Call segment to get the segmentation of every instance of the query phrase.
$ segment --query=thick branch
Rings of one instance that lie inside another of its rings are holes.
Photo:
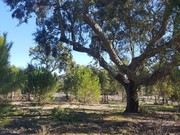
[[[167,31],[167,27],[169,23],[170,18],[172,10],[172,7],[169,7],[169,5],[167,5],[163,15],[163,18],[160,25],[161,25],[160,30],[156,31],[158,30],[154,30],[152,33],[156,34],[155,35],[151,40],[148,46],[148,47],[152,47],[156,45],[161,41],[163,37],[166,33]],[[155,29],[154,27],[153,29]]]
[[[101,40],[104,45],[103,44],[104,49],[108,52],[109,55],[111,60],[115,63],[120,71],[120,72],[125,73],[127,73],[128,69],[128,68],[125,67],[127,66],[124,66],[122,61],[117,54],[114,49],[112,44],[105,36],[102,29],[101,28],[98,23],[97,24],[94,20],[93,21],[90,17],[88,13],[88,6],[85,6],[83,16],[86,22],[92,29],[97,35]]]
[[[171,48],[176,48],[176,45],[178,48],[178,44],[176,44],[179,40],[178,36],[175,37],[168,42],[163,44],[160,46],[156,48],[150,48],[146,49],[146,51],[141,55],[140,56],[133,59],[129,67],[133,70],[134,70],[142,64],[144,60],[145,60],[154,56],[159,53],[163,51],[167,48],[173,47]]]
[[[90,55],[95,58],[99,61],[100,66],[107,70],[109,74],[113,77],[124,86],[127,85],[128,85],[129,81],[126,79],[125,79],[123,75],[119,74],[116,73],[118,72],[114,70],[116,69],[114,69],[105,61],[103,57],[96,53],[94,49],[94,51],[89,49],[90,48],[87,48],[77,43],[70,41],[69,40],[69,44],[73,46],[73,50],[80,52],[84,52]]]
[[[125,79],[123,75],[119,74],[115,76],[115,79],[119,82],[124,86],[128,85],[129,84],[129,80]]]
[[[65,23],[61,14],[61,10],[59,9],[61,9],[60,2],[61,1],[57,0],[56,4],[57,2],[57,9],[56,9],[58,12],[59,26],[59,27],[61,31],[61,36],[60,40],[63,42],[68,43],[68,41],[65,35]]]
[[[117,75],[114,69],[110,66],[108,64],[104,59],[104,58],[95,52],[97,50],[92,50],[81,45],[77,43],[70,41],[69,40],[69,44],[73,46],[73,50],[75,51],[82,52],[86,53],[90,55],[98,60],[100,65],[101,66],[108,71],[111,76],[115,77]]]
[[[161,47],[156,47],[159,43],[163,41],[163,37],[166,33],[167,32],[167,28],[171,14],[172,10],[173,7],[172,7],[168,5],[166,5],[166,8],[164,12],[162,21],[161,22],[161,27],[159,31],[156,31],[155,35],[157,36],[153,37],[147,46],[147,47],[142,55],[140,55],[140,56],[133,59],[131,64],[130,66],[132,70],[134,70],[141,65],[141,62],[142,64],[144,60],[153,56],[159,52],[162,51],[171,45],[170,43],[164,43],[166,44],[159,46]],[[176,41],[175,37],[173,40],[172,38],[173,42],[175,38]]]

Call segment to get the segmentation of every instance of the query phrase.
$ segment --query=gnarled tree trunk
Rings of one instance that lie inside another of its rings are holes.
[[[138,85],[136,85],[136,83],[132,80],[131,79],[127,79],[123,78],[123,76],[119,74],[115,77],[116,80],[124,86],[126,93],[127,99],[126,103],[127,102],[126,108],[125,112],[130,113],[137,113],[138,111],[139,102],[138,99],[138,95],[137,91]]]
[[[135,83],[133,82],[135,81],[130,80],[130,82],[126,85],[124,86],[126,91],[127,99],[127,103],[125,112],[132,113],[136,113],[138,112],[138,108],[139,104],[138,100],[137,87]]]

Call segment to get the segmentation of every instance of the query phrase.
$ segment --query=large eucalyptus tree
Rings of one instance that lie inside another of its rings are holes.
[[[36,42],[44,46],[51,45],[55,45],[61,42],[65,45],[70,46],[73,50],[86,53],[95,58],[103,68],[107,70],[116,80],[124,86],[127,94],[127,103],[126,112],[138,112],[138,103],[137,88],[141,85],[150,85],[165,76],[171,73],[174,67],[180,66],[180,56],[179,52],[180,48],[179,37],[180,20],[179,16],[180,2],[176,0],[26,0],[3,0],[11,9],[13,18],[19,19],[20,23],[27,22],[31,17],[36,16],[36,23],[39,28],[36,34]],[[161,63],[156,70],[151,70],[153,64],[158,62]],[[129,61],[128,65],[123,61]]]

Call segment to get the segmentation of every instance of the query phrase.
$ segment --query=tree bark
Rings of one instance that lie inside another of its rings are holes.
[[[134,82],[135,81],[130,80],[130,83],[124,86],[126,91],[127,99],[127,103],[125,112],[130,113],[137,113],[138,111],[139,102],[138,100],[137,87]]]

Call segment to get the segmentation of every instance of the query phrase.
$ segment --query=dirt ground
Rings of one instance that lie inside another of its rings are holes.
[[[109,96],[110,103],[106,104],[100,104],[86,105],[78,103],[72,102],[63,102],[64,95],[61,93],[57,95],[56,103],[46,104],[40,106],[35,103],[31,102],[24,101],[12,102],[11,103],[15,112],[0,117],[0,135],[56,135],[65,134],[69,135],[80,134],[108,134],[131,135],[166,135],[170,134],[175,135],[180,135],[180,114],[179,110],[161,108],[161,106],[152,111],[152,108],[147,107],[142,109],[140,113],[130,114],[124,114],[125,105],[121,101],[122,99],[118,96]],[[58,107],[61,108],[67,108],[73,110],[71,114],[61,119],[54,118],[51,114],[53,109]],[[155,105],[151,107],[156,107]],[[69,117],[68,120],[66,117]]]
[[[124,104],[102,104],[86,105],[75,103],[69,103],[65,102],[49,104],[46,104],[42,106],[35,105],[29,102],[14,102],[12,103],[16,110],[16,114],[11,114],[7,116],[0,117],[0,135],[56,135],[65,134],[69,135],[80,134],[108,134],[131,135],[180,135],[180,112],[162,111],[161,110],[153,111],[145,109],[140,113],[130,114],[123,114]],[[69,108],[75,110],[72,119],[68,119],[60,120],[56,119],[51,116],[51,110],[56,107],[65,108]]]

